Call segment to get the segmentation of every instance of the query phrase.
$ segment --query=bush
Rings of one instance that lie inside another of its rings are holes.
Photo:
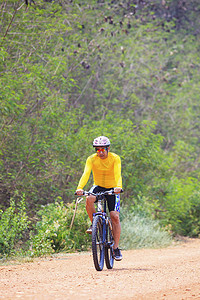
[[[169,226],[174,234],[184,235],[188,235],[192,237],[197,237],[200,233],[200,224],[199,220],[200,204],[200,196],[199,185],[198,181],[194,178],[180,179],[176,178],[172,178],[168,186],[168,190],[166,194],[165,199],[160,205],[160,211],[157,216],[160,220],[164,226]]]
[[[28,222],[28,217],[26,213],[26,210],[25,199],[23,195],[17,206],[15,199],[14,201],[13,197],[10,201],[10,206],[4,212],[0,209],[0,252],[1,256],[5,255],[7,256],[15,253],[17,244],[22,241],[23,236],[25,232],[28,228],[29,220]]]
[[[200,213],[200,192],[198,191],[194,191],[189,198],[190,206],[185,212],[185,214],[178,216],[179,222],[180,226],[179,224],[178,233],[181,235],[193,237],[199,237],[200,235],[200,217],[199,219]]]
[[[162,229],[158,221],[153,220],[147,215],[143,212],[139,212],[139,210],[135,213],[133,209],[129,212],[126,208],[122,213],[122,220],[121,224],[122,228],[121,239],[120,243],[121,247],[127,250],[137,248],[153,248],[164,247],[170,245],[172,241],[170,234]]]
[[[77,250],[79,251],[88,249],[89,240],[89,236],[85,232],[88,226],[88,217],[84,205],[80,203],[78,207],[72,228],[70,230],[70,225],[74,214],[74,210],[75,206],[73,203],[65,205],[63,202],[56,202],[42,207],[38,214],[37,214],[40,220],[36,223],[35,229],[31,232],[30,241],[30,249],[29,254],[32,256],[38,256],[56,252],[63,251],[71,252]]]

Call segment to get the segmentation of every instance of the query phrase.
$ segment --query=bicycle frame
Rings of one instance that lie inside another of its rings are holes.
[[[97,202],[97,212],[93,214],[93,218],[97,215],[101,216],[101,217],[103,224],[103,238],[104,246],[106,243],[106,233],[105,228],[108,223],[108,216],[106,210],[106,204],[105,192],[101,192],[96,194]],[[107,194],[113,194],[113,192],[112,190],[108,192],[110,193],[106,193]],[[102,201],[103,203],[103,209],[102,206]]]

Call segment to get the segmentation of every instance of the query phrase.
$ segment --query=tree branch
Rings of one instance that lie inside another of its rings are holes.
[[[6,37],[13,22],[17,12],[23,5],[19,6],[20,0],[18,0],[16,7],[16,8],[13,14],[10,22],[3,37],[3,42]],[[1,47],[2,45],[3,44],[0,45]]]

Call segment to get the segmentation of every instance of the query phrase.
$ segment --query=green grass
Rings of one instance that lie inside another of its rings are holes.
[[[152,220],[151,218],[138,213],[136,214],[133,213],[129,214],[123,214],[123,219],[121,223],[122,231],[120,240],[120,244],[121,248],[128,250],[128,249],[149,248],[159,248],[169,246],[172,242],[172,238],[169,233],[163,230],[159,225],[158,221]]]

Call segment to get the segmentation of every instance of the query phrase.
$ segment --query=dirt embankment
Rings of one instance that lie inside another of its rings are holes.
[[[160,299],[200,299],[200,240],[189,239],[185,242],[175,246],[164,249],[146,249],[140,250],[122,251],[123,259],[121,262],[115,262],[113,270],[107,270],[105,266],[102,272],[97,272],[94,268],[91,253],[60,255],[52,258],[35,260],[34,262],[16,265],[0,266],[0,299],[103,299],[145,299],[149,300]]]

